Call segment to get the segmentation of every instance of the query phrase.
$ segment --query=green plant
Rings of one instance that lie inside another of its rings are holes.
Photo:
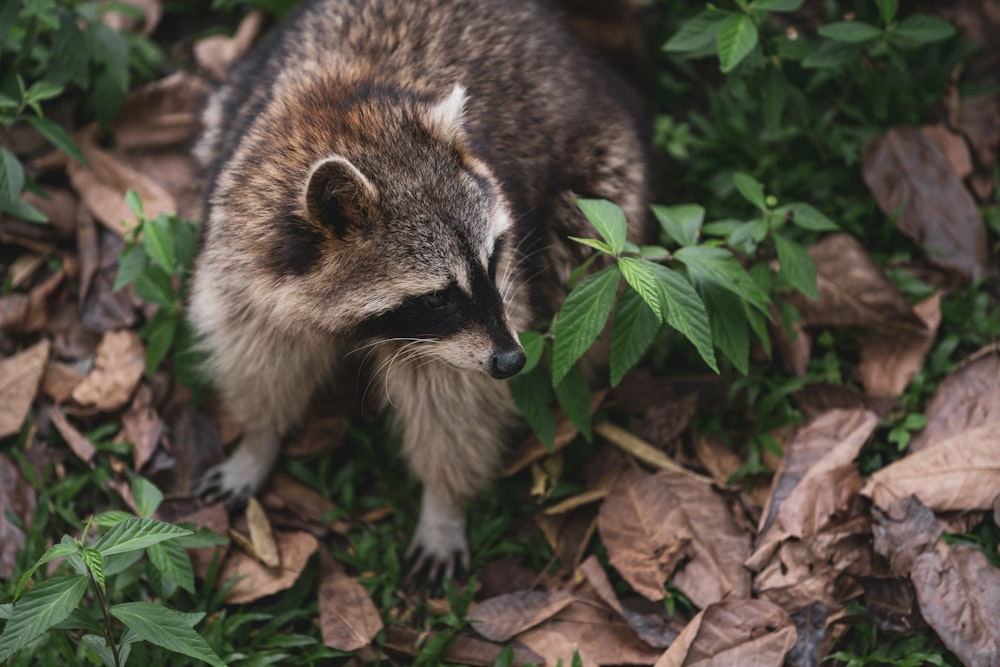
[[[144,569],[148,583],[158,597],[168,600],[178,588],[194,593],[194,573],[184,547],[203,547],[218,543],[218,538],[150,518],[162,501],[163,495],[147,480],[136,477],[132,489],[140,518],[115,510],[91,518],[78,539],[67,535],[57,544],[48,549],[21,577],[10,604],[0,605],[0,616],[7,621],[0,638],[0,661],[32,646],[41,635],[54,629],[80,634],[79,641],[107,667],[126,665],[134,643],[142,641],[215,665],[225,664],[193,628],[206,614],[185,614],[148,600],[112,604],[109,598],[113,590],[110,579],[131,569],[144,554],[147,558]],[[48,578],[29,587],[40,566],[61,558],[71,566],[73,574]],[[98,540],[92,540],[92,527],[108,529]],[[89,601],[84,598],[88,588],[93,596]]]

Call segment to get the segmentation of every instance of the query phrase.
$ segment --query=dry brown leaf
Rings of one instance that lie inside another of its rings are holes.
[[[533,463],[561,450],[576,438],[579,432],[577,428],[568,418],[563,411],[559,410],[556,416],[555,434],[552,449],[548,448],[533,434],[527,438],[519,445],[502,474],[505,477],[514,475]],[[593,415],[603,402],[608,393],[609,389],[603,389],[591,394],[590,403],[590,411]]]
[[[200,131],[200,122],[198,114],[210,91],[208,84],[198,76],[184,71],[178,71],[158,81],[152,82],[134,90],[127,97],[118,116],[111,127],[117,150],[168,146],[185,142],[193,138]]]
[[[543,658],[545,665],[574,665],[574,658],[578,656],[583,667],[598,667],[599,663],[595,661],[573,641],[561,634],[544,626],[529,631],[519,636],[518,640],[534,652]]]
[[[234,575],[240,578],[230,592],[226,600],[230,604],[243,604],[289,588],[298,579],[310,556],[315,553],[319,545],[315,537],[306,532],[280,532],[276,535],[282,566],[277,569],[270,569],[260,563],[257,559],[239,551],[233,551],[223,566],[218,581],[223,582]]]
[[[537,573],[523,564],[520,558],[512,555],[507,555],[486,564],[477,574],[477,579],[480,585],[479,594],[487,598],[536,587],[542,577]]]
[[[997,148],[1000,144],[1000,100],[990,94],[981,96],[961,98],[959,105],[958,127],[970,141],[979,162],[988,169],[992,168],[996,162],[997,156]]]
[[[303,433],[286,444],[283,451],[287,456],[306,456],[318,454],[338,448],[343,442],[347,429],[347,420],[341,416],[333,416],[312,420],[307,423]]]
[[[596,529],[598,510],[593,505],[580,507],[562,514],[540,514],[535,517],[536,522],[560,563],[565,571],[571,571],[575,569],[583,557]]]
[[[318,594],[319,608],[319,619],[324,645],[341,651],[354,651],[368,645],[384,627],[378,611],[363,587],[356,581],[347,575],[342,566],[331,558],[324,549],[320,553],[320,569]]]
[[[440,657],[443,662],[478,666],[479,667],[491,667],[505,647],[475,637],[457,636],[452,639]],[[428,642],[433,640],[437,633],[430,632],[418,633],[412,629],[399,625],[392,624],[386,627],[384,643],[385,647],[411,657],[419,655]],[[521,645],[513,644],[514,665],[535,664],[547,664],[542,656]]]
[[[246,515],[250,538],[254,553],[264,565],[270,568],[279,568],[281,564],[281,559],[270,522],[266,513],[260,503],[255,497],[250,497],[247,502]]]
[[[36,492],[15,463],[8,457],[0,454],[0,579],[7,581],[12,577],[17,555],[25,546],[25,536],[23,531],[10,520],[9,516],[17,517],[25,526],[30,525],[36,506]]]
[[[41,385],[41,392],[50,398],[58,405],[70,399],[74,387],[85,377],[73,367],[67,364],[58,361],[50,360],[46,366]]]
[[[867,145],[861,158],[864,179],[883,212],[890,216],[903,209],[897,223],[901,231],[927,248],[928,259],[935,264],[955,271],[972,280],[982,279],[989,271],[986,230],[982,215],[972,196],[950,164],[939,146],[915,128],[897,127],[874,139]]]
[[[88,406],[92,405],[105,412],[115,411],[128,402],[139,382],[145,369],[145,351],[137,334],[130,330],[105,332],[98,347],[93,369],[75,388],[72,395],[74,400],[81,405]]]
[[[611,563],[636,591],[654,601],[663,599],[665,592],[664,585],[682,558],[690,554],[689,544],[694,534],[682,509],[678,506],[677,498],[661,480],[633,467],[618,477],[601,507],[598,517],[598,527]]]
[[[732,476],[744,463],[742,458],[723,444],[718,438],[698,436],[694,438],[695,454],[701,464],[710,474],[715,483],[721,486],[727,486]]]
[[[78,204],[74,215],[77,250],[80,266],[79,304],[81,308],[85,302],[86,297],[89,292],[94,277],[100,266],[97,225],[93,217],[83,204]]]
[[[568,591],[559,589],[550,591],[519,591],[494,597],[475,605],[465,617],[473,623],[473,629],[487,639],[497,642],[505,642],[515,635],[525,631],[552,617],[575,600],[575,596]]]
[[[869,409],[882,416],[889,414],[895,407],[897,401],[891,397],[877,397],[865,395],[845,385],[823,382],[814,382],[806,385],[791,395],[797,406],[803,413],[807,420],[811,420],[828,411],[836,409]]]
[[[702,481],[711,482],[710,478],[700,475],[689,470],[674,461],[663,452],[631,433],[609,422],[602,422],[594,426],[595,432],[641,461],[660,470],[677,472]]]
[[[923,322],[926,328],[926,334],[901,333],[895,337],[877,333],[867,337],[862,344],[859,371],[861,381],[868,395],[897,397],[903,393],[913,378],[923,367],[926,356],[932,345],[941,321],[941,292],[914,306],[914,312]]]
[[[72,238],[75,230],[75,213],[78,203],[77,197],[68,189],[46,186],[42,186],[43,197],[27,190],[22,196],[23,199],[43,213],[49,220],[49,225],[58,232],[61,238]]]
[[[857,578],[864,591],[861,601],[868,614],[878,625],[884,631],[899,633],[909,633],[926,630],[926,623],[919,611],[916,594],[911,582],[907,578],[870,576]]]
[[[992,347],[976,354],[941,382],[925,411],[927,426],[911,440],[909,447],[911,452],[916,452],[968,429],[995,420],[1000,420],[1000,354]]]
[[[884,508],[899,499],[914,495],[925,505],[935,511],[987,510],[992,508],[994,498],[1000,493],[1000,458],[997,453],[1000,440],[1000,419],[968,429],[907,456],[874,473],[862,491],[863,495],[870,496],[875,504]]]
[[[691,392],[675,400],[664,400],[655,404],[643,412],[640,418],[633,427],[636,434],[661,449],[665,448],[682,435],[696,414],[699,396],[697,392]]]
[[[973,164],[968,145],[963,137],[953,132],[944,124],[922,126],[920,130],[925,136],[933,141],[938,145],[951,167],[962,180],[973,174]]]
[[[70,423],[66,417],[58,407],[53,406],[49,412],[50,418],[63,438],[78,458],[87,463],[91,462],[96,453],[96,449],[92,443]]]
[[[265,499],[265,506],[286,508],[308,520],[321,523],[325,517],[329,517],[337,507],[315,490],[299,482],[291,476],[279,471],[273,477],[267,488]],[[347,524],[340,518],[327,525],[331,530],[342,535],[347,533]]]
[[[135,471],[141,471],[152,457],[157,447],[164,429],[164,424],[153,405],[153,399],[152,392],[146,383],[141,383],[129,408],[122,416],[122,430],[119,437],[122,441],[133,443],[133,455],[134,467]]]
[[[608,491],[608,487],[603,487],[583,492],[550,506],[545,508],[541,513],[545,515],[553,515],[562,514],[589,504],[602,500],[606,497]]]
[[[741,600],[723,602],[707,608],[700,612],[685,629],[676,641],[656,663],[655,667],[730,667],[734,665],[751,665],[755,667],[782,666],[785,657],[795,644],[796,632],[790,616],[778,606],[763,600]]]
[[[254,10],[242,20],[233,37],[219,36],[213,36],[202,39],[194,44],[194,54],[199,66],[205,69],[214,77],[219,80],[224,79],[229,66],[248,50],[262,27],[264,15],[260,10]]]
[[[50,344],[47,339],[43,340],[13,356],[0,360],[0,439],[19,432],[37,393],[50,351]]]
[[[207,528],[220,535],[224,536],[228,534],[230,529],[229,518],[229,513],[224,503],[218,503],[201,508],[194,512],[178,518],[176,523],[191,522],[199,528]],[[199,578],[205,578],[217,553],[220,559],[224,558],[228,547],[224,545],[194,549],[188,549],[188,553],[191,558],[194,571]]]

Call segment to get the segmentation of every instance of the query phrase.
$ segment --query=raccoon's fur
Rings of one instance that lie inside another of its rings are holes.
[[[194,278],[190,317],[208,353],[208,368],[228,412],[242,427],[242,440],[233,456],[204,476],[198,490],[207,499],[243,500],[261,487],[278,456],[281,437],[300,419],[315,388],[332,375],[339,358],[357,349],[373,350],[376,386],[402,429],[404,456],[424,487],[420,519],[408,555],[410,570],[439,580],[469,567],[462,504],[490,481],[500,465],[506,431],[518,420],[504,380],[520,371],[525,360],[515,332],[555,313],[565,294],[567,276],[590,252],[565,237],[594,235],[575,203],[576,196],[611,199],[625,209],[633,241],[641,240],[646,219],[647,171],[645,124],[630,91],[610,68],[580,44],[548,3],[526,0],[325,0],[307,4],[234,69],[204,113],[205,132],[196,152],[209,171],[207,228]]]

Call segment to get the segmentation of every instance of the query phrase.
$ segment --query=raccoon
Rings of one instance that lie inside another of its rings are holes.
[[[320,0],[304,5],[234,69],[205,109],[203,135],[194,152],[208,171],[206,230],[194,273],[189,316],[207,354],[207,369],[228,412],[242,426],[242,441],[229,459],[207,472],[195,490],[208,501],[242,502],[261,487],[278,458],[282,436],[299,421],[316,387],[332,377],[340,359],[356,350],[371,351],[378,394],[401,428],[403,456],[424,487],[418,524],[407,553],[407,569],[417,580],[464,576],[469,567],[463,504],[492,480],[500,465],[508,432],[520,422],[506,383],[526,362],[516,332],[554,314],[567,292],[567,276],[590,252],[566,237],[594,235],[575,202],[577,197],[607,198],[625,209],[632,241],[641,241],[647,225],[648,136],[641,105],[614,71],[580,42],[550,3],[528,0]]]

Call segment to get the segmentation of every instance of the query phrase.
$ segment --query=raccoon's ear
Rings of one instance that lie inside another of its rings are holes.
[[[344,239],[352,228],[361,224],[372,215],[377,197],[377,190],[363,173],[348,159],[338,155],[333,155],[316,163],[309,174],[305,191],[306,208],[310,218],[331,228],[339,238]]]
[[[456,83],[449,95],[429,107],[424,114],[424,120],[428,127],[443,140],[448,143],[453,143],[461,136],[463,129],[465,107],[467,100],[466,92],[464,87]]]

